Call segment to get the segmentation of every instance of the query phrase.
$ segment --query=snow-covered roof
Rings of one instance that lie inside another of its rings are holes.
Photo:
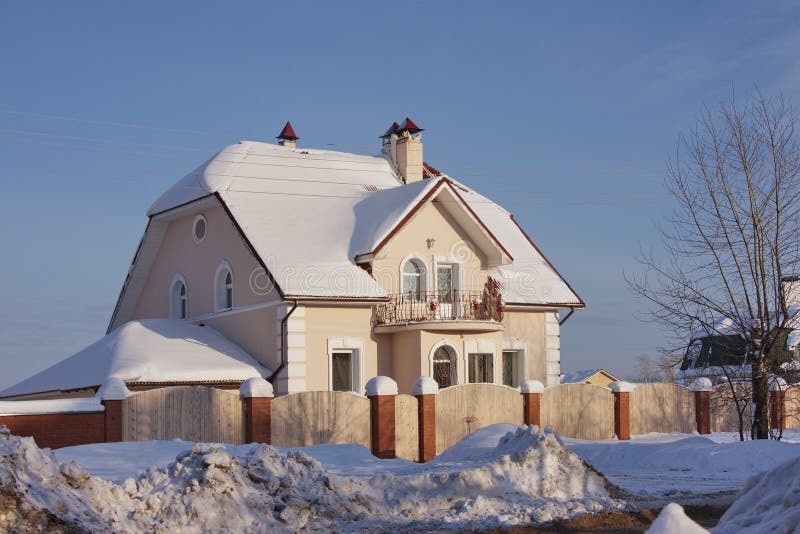
[[[572,383],[581,383],[598,373],[603,373],[615,380],[618,379],[603,369],[584,369],[561,375],[561,384]]]
[[[161,319],[145,319],[124,324],[93,344],[70,357],[1,392],[0,396],[12,396],[51,391],[60,391],[100,386],[110,377],[119,378],[128,384],[143,383],[170,383],[242,381],[252,377],[269,377],[272,371],[259,363],[241,348],[210,327],[197,326],[185,321]]]
[[[450,193],[464,221],[472,218],[475,239],[497,247],[497,275],[504,288],[504,295],[508,303],[582,305],[581,301],[517,225],[509,213],[492,201],[444,175],[404,185],[390,160],[383,156],[366,156],[323,150],[291,148],[259,142],[244,141],[226,148],[174,185],[151,206],[148,214],[154,216],[212,194],[220,198],[263,263],[267,266],[285,296],[379,298],[386,297],[386,290],[354,262],[357,256],[374,252],[416,206],[432,194]]]

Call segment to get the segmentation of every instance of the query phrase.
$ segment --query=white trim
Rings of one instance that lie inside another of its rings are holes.
[[[424,295],[428,293],[430,270],[428,263],[423,256],[415,252],[412,252],[402,259],[399,266],[400,280],[399,293],[403,293],[404,272],[404,268],[407,262],[414,260],[420,264],[421,264],[423,272],[420,273],[420,294]]]
[[[206,218],[203,214],[199,214],[195,216],[192,225],[192,239],[194,243],[199,244],[203,242],[206,238],[208,234],[208,222]],[[199,221],[202,221],[204,224],[204,233],[202,237],[198,239],[197,235],[196,228]]]
[[[433,345],[429,352],[429,377],[433,378],[434,376],[433,368],[434,364],[434,357],[436,350],[444,346],[445,346],[451,349],[454,354],[454,363],[456,370],[454,378],[455,378],[455,382],[451,386],[463,384],[462,370],[463,366],[460,362],[461,360],[461,354],[457,347],[449,341],[445,339],[442,339]]]
[[[189,319],[188,296],[188,285],[182,274],[176,273],[173,278],[168,290],[169,306],[169,318],[178,320],[181,319]],[[186,312],[186,317],[184,318],[179,317],[179,314],[176,309],[176,304],[173,293],[177,282],[181,282],[184,286],[185,290]]]
[[[218,312],[214,312],[192,318],[191,322],[195,323],[220,317],[242,313],[276,306],[282,304],[284,300],[276,300],[233,308],[229,310],[223,310]]]
[[[227,260],[222,260],[217,269],[214,276],[213,281],[214,311],[217,312],[232,311],[235,305],[233,295],[234,274],[232,268]],[[225,297],[219,293],[221,291],[226,291],[226,287],[219,288],[220,273],[227,270],[231,275],[231,307],[221,305],[220,299]]]
[[[363,389],[364,347],[364,340],[360,338],[345,337],[327,338],[328,389],[329,391],[333,391],[332,376],[332,360],[333,352],[344,351],[352,351],[354,356],[353,367],[353,392],[360,395]]]

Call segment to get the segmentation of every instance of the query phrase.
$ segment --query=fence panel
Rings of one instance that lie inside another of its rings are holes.
[[[630,393],[630,414],[631,434],[641,434],[651,432],[658,432],[667,433],[672,432],[693,433],[696,429],[694,392],[685,387],[668,383],[641,384]]]
[[[443,389],[439,392],[436,403],[436,446],[437,454],[451,446],[470,433],[480,428],[498,423],[523,424],[523,404],[522,397],[518,390],[506,386],[491,384],[464,384]]]
[[[785,417],[784,428],[800,428],[800,385],[794,385],[786,389],[784,398],[785,406]]]
[[[200,386],[181,386],[177,387],[160,388],[138,393],[127,398],[123,403],[123,437],[124,441],[183,439],[188,441],[219,442],[239,444],[244,443],[244,415],[243,404],[236,392]]]
[[[319,444],[346,443],[362,444],[370,449],[371,443],[370,403],[368,399],[351,393],[328,391],[312,391],[291,394],[276,398],[272,401],[271,424],[272,442],[274,446],[289,447],[307,446]]]
[[[593,440],[610,439],[614,437],[614,401],[613,394],[608,388],[587,384],[564,384],[547,388],[542,396],[541,411],[542,426],[550,425],[555,431],[564,436],[580,439]]]
[[[749,434],[751,427],[751,385],[747,383],[734,384],[736,395],[731,391],[730,384],[724,383],[715,387],[711,393],[710,399],[711,427],[712,432],[739,432],[739,418],[735,401],[737,397],[744,400],[743,427],[745,434]]]
[[[417,398],[411,395],[401,394],[396,397],[395,420],[396,448],[396,457],[413,461],[417,461],[419,457],[418,426],[418,402]]]

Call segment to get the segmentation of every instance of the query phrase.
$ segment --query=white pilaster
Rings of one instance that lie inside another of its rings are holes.
[[[306,391],[306,331],[305,308],[297,305],[286,323],[286,342],[287,348],[286,365],[279,374],[275,382],[278,395]],[[292,309],[290,305],[282,305],[278,310],[278,331],[281,327],[280,322],[288,313]],[[282,338],[278,336],[278,361],[281,361]]]
[[[560,337],[559,312],[545,312],[545,370],[546,380],[545,385],[548,387],[560,384]]]

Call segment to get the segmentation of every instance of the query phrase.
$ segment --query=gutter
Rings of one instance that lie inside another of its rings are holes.
[[[288,336],[287,327],[288,320],[291,316],[298,306],[298,301],[294,299],[292,307],[281,321],[281,361],[277,369],[273,373],[268,380],[274,386],[279,373],[285,368],[288,358],[288,353],[287,340]]]
[[[559,326],[563,325],[573,314],[575,311],[575,307],[569,307],[570,311],[569,312],[564,318],[559,321]]]

